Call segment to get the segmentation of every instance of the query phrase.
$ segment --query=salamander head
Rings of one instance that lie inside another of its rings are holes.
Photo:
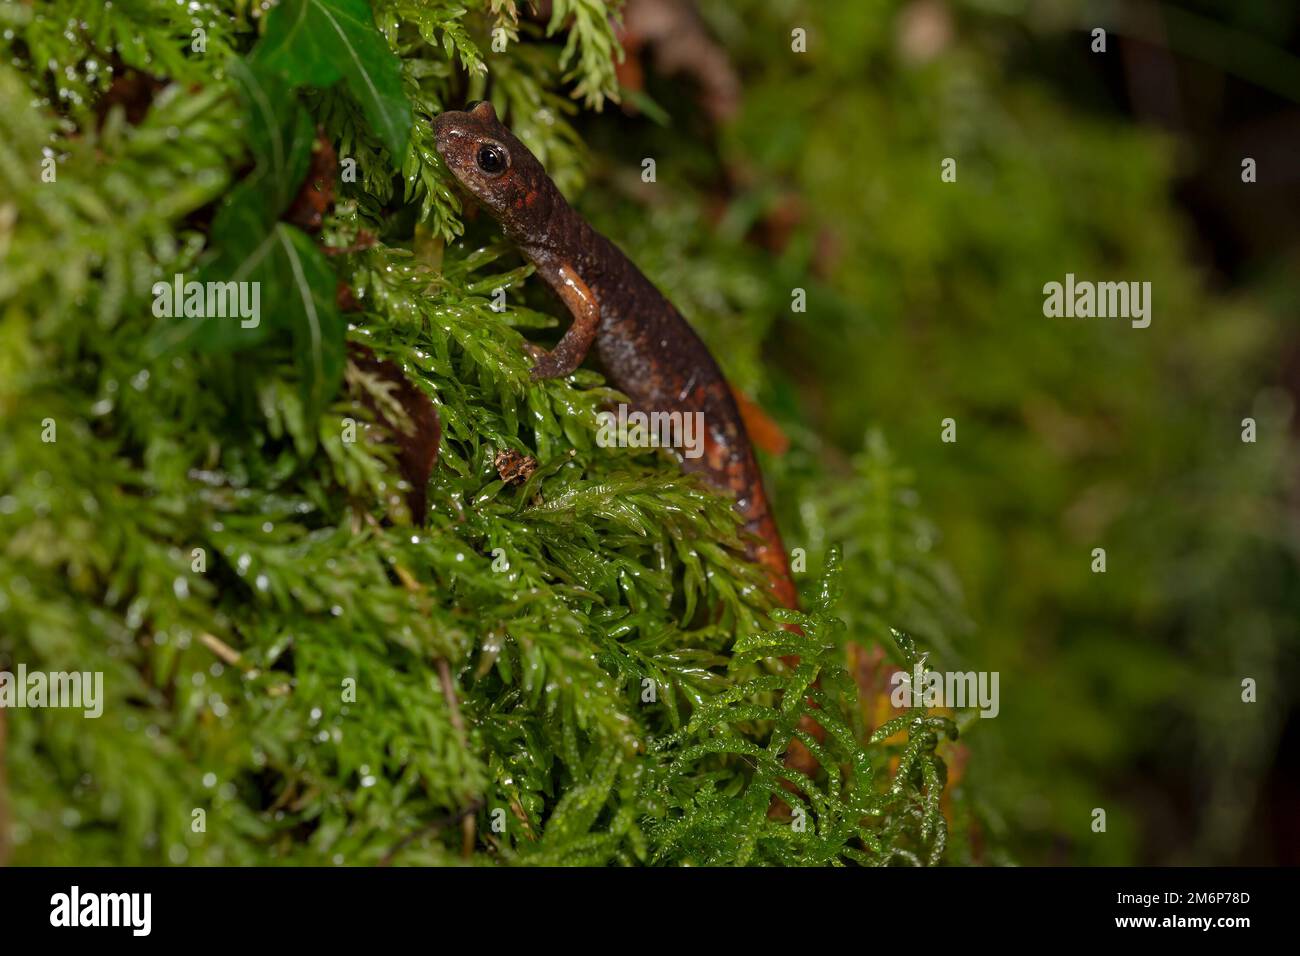
[[[539,161],[498,119],[490,102],[481,102],[466,111],[446,111],[434,119],[436,148],[458,181],[490,211],[511,237],[517,240],[534,236],[548,225],[554,188]]]

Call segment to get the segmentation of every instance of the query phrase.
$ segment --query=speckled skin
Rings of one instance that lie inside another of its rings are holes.
[[[539,357],[533,376],[542,378],[568,374],[581,363],[592,341],[611,381],[642,411],[702,412],[705,426],[704,453],[699,459],[682,459],[684,469],[702,473],[713,486],[733,493],[748,530],[759,538],[749,555],[766,569],[775,597],[782,606],[797,607],[797,595],[776,524],[771,515],[760,472],[739,409],[715,360],[682,315],[614,244],[591,227],[563,198],[537,159],[496,117],[490,104],[481,103],[466,112],[445,111],[435,119],[437,149],[459,182],[486,208],[574,314],[574,324],[554,350]],[[501,151],[507,163],[503,170],[486,172],[479,159],[484,148]]]

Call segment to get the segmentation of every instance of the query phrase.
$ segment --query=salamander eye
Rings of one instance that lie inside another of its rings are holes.
[[[476,157],[476,161],[479,168],[483,173],[495,176],[504,172],[508,164],[507,154],[501,146],[491,143],[484,143],[479,147]]]

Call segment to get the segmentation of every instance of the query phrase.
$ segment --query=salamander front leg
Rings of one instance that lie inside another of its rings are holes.
[[[595,338],[600,320],[600,311],[594,293],[569,265],[561,265],[553,270],[539,267],[538,271],[565,304],[572,316],[573,322],[554,349],[548,352],[533,346],[527,350],[536,359],[530,375],[534,381],[565,376],[573,372],[584,360]]]

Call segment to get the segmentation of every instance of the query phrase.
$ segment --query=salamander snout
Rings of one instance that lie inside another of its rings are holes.
[[[457,120],[464,117],[464,113],[450,112],[444,112],[435,117],[433,121],[436,148],[445,160],[449,158],[448,154],[454,141],[463,133],[463,124]]]

